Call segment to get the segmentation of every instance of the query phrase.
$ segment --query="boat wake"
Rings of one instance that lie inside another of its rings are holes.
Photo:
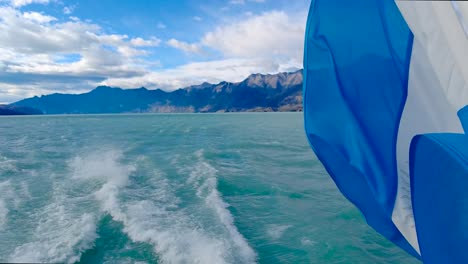
[[[97,229],[98,221],[107,215],[111,216],[114,221],[122,223],[122,230],[133,242],[150,244],[160,263],[255,263],[256,254],[236,228],[233,217],[217,188],[217,170],[204,159],[202,149],[176,165],[178,171],[176,175],[158,169],[153,161],[143,156],[129,161],[121,151],[107,150],[77,156],[68,161],[66,176],[55,178],[52,195],[48,204],[32,215],[37,224],[26,242],[16,247],[8,260],[12,262],[62,262],[73,263],[79,261],[84,252],[93,249],[99,233]],[[8,209],[0,198],[0,225],[7,220]]]

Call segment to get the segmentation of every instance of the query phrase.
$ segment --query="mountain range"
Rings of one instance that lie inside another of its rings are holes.
[[[9,107],[23,107],[36,109],[45,114],[88,114],[111,113],[158,113],[181,112],[231,112],[252,111],[261,112],[284,111],[302,111],[302,87],[303,79],[302,70],[290,73],[266,74],[253,74],[243,81],[237,83],[223,82],[216,84],[205,83],[180,89],[170,92],[166,92],[160,89],[150,90],[143,87],[138,89],[125,89],[100,86],[90,92],[82,94],[61,94],[57,93],[49,95],[37,96],[19,101],[10,105]]]
[[[24,107],[11,105],[0,105],[0,115],[35,115],[42,114],[42,111],[32,108],[28,107]]]

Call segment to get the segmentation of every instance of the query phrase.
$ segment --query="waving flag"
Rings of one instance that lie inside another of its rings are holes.
[[[304,113],[306,133],[312,147],[343,194],[360,209],[370,226],[408,252],[428,263],[468,263],[468,137],[464,134],[468,127],[468,61],[468,3],[453,1],[432,2],[428,1],[359,0],[348,1],[327,0],[312,0],[307,26],[304,65]]]

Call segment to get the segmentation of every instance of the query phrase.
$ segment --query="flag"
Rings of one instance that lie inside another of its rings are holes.
[[[304,70],[304,117],[306,134],[312,148],[344,196],[360,210],[371,227],[409,253],[427,263],[468,263],[468,162],[468,138],[465,134],[468,124],[468,59],[468,6],[467,2],[445,1],[436,2],[424,1],[361,0],[340,1],[334,0],[313,0],[310,8],[305,41]]]

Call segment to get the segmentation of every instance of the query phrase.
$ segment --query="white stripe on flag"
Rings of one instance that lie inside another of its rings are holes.
[[[401,120],[397,144],[397,156],[399,177],[397,195],[392,219],[400,231],[415,249],[419,251],[412,206],[409,173],[409,149],[412,138],[418,134],[434,133],[463,132],[460,122],[457,116],[457,112],[468,103],[468,42],[464,30],[460,24],[457,15],[450,2],[397,1],[398,6],[415,36],[410,67],[408,90],[408,96]]]

